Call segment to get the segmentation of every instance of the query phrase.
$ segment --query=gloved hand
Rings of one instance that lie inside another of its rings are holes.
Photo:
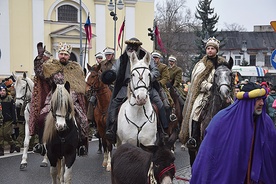
[[[46,46],[43,47],[43,43],[41,42],[40,41],[37,45],[37,48],[38,56],[42,58],[44,52],[46,48]]]

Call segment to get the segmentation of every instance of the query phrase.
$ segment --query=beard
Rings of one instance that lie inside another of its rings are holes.
[[[262,114],[262,110],[256,110],[255,108],[254,113],[255,115],[259,115]]]

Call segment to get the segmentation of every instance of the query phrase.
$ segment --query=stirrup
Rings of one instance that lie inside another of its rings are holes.
[[[170,121],[172,121],[172,122],[177,120],[177,118],[176,114],[172,113],[169,117]]]
[[[190,137],[186,144],[187,147],[190,148],[196,148],[197,146],[197,141],[195,139],[191,137],[191,139]]]

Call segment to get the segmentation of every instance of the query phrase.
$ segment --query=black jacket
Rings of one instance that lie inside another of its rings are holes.
[[[3,122],[12,121],[13,121],[13,124],[16,124],[16,120],[15,105],[13,98],[9,95],[7,95],[7,96],[3,98],[2,96],[0,99],[0,101],[2,108]],[[1,110],[0,112],[1,114]]]

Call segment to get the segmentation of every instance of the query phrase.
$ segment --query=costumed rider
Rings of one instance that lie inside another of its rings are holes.
[[[105,83],[111,83],[116,79],[112,97],[108,110],[106,138],[112,143],[115,144],[116,142],[117,120],[117,117],[119,110],[120,105],[126,100],[127,96],[127,87],[130,80],[130,60],[129,58],[132,52],[135,52],[138,58],[138,59],[142,59],[145,55],[147,51],[141,47],[142,43],[136,38],[131,38],[130,40],[126,40],[125,43],[127,44],[126,48],[124,52],[112,67],[112,70],[104,72],[102,75],[102,81]],[[166,115],[165,109],[158,93],[156,89],[153,86],[150,91],[150,98],[153,103],[158,107],[159,111],[159,116],[161,123],[164,128],[168,127],[168,121]],[[160,74],[157,67],[156,68],[152,59],[149,66],[151,73],[151,81],[154,83]],[[167,134],[163,132],[165,137]]]
[[[241,91],[237,93],[237,98],[234,103],[219,112],[215,115],[206,129],[204,138],[192,168],[191,178],[190,183],[221,184],[235,184],[239,183],[254,184],[259,184],[264,183],[269,184],[276,183],[276,130],[273,122],[266,112],[266,103],[265,101],[268,91],[257,84],[250,82],[242,87]]]
[[[183,119],[179,136],[179,140],[184,144],[186,144],[188,148],[197,150],[199,148],[200,136],[200,124],[199,120],[203,109],[204,109],[206,103],[210,99],[211,89],[213,83],[213,79],[215,70],[220,62],[225,62],[225,58],[217,55],[219,50],[219,45],[220,41],[213,37],[212,37],[207,40],[205,48],[206,50],[206,54],[200,61],[196,63],[195,67],[193,69],[191,77],[191,83],[188,92],[183,111]]]
[[[88,137],[89,127],[87,118],[86,113],[85,86],[86,86],[84,73],[82,68],[78,62],[73,61],[69,60],[72,49],[71,45],[64,43],[59,43],[58,52],[58,59],[54,59],[50,60],[43,64],[43,72],[45,79],[49,79],[50,84],[64,84],[67,80],[70,84],[70,93],[73,99],[75,112],[75,116],[79,131],[80,136],[79,145],[78,156],[87,155],[88,151]],[[41,116],[46,116],[50,110],[51,91],[49,93],[45,101],[45,105],[41,111]]]
[[[181,68],[177,66],[176,61],[177,63],[177,60],[175,56],[171,55],[168,59],[169,63],[169,66],[170,82],[166,84],[168,88],[173,87],[179,98],[178,99],[181,106],[182,107],[183,107],[186,99],[186,95],[182,86],[181,87],[182,81],[182,70]]]
[[[158,69],[160,73],[160,75],[157,79],[158,82],[160,86],[158,87],[159,89],[159,94],[166,110],[168,117],[169,115],[168,120],[173,121],[177,120],[176,119],[176,115],[174,113],[175,109],[174,108],[174,102],[166,85],[170,80],[169,70],[167,65],[161,62],[162,57],[163,58],[160,52],[156,50],[152,52],[152,57],[154,60],[155,65]],[[167,127],[162,127],[165,129],[167,129]],[[172,111],[173,109],[173,113]],[[166,133],[168,133],[167,131]]]

